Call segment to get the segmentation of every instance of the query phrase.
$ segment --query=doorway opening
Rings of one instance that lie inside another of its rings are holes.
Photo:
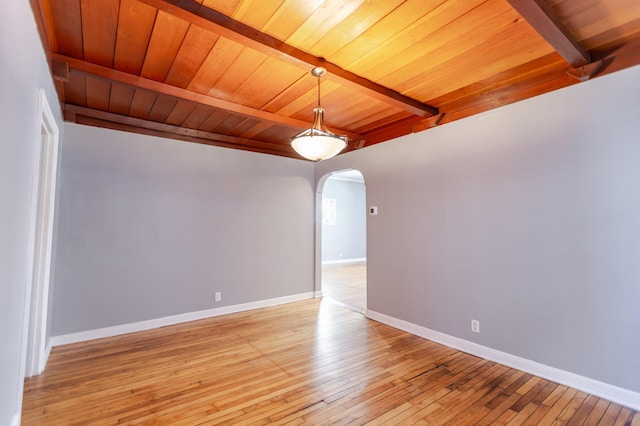
[[[366,314],[366,268],[367,257],[366,248],[366,190],[363,174],[356,170],[348,170],[334,173],[327,177],[321,189],[322,216],[321,225],[321,287],[323,296],[356,312]]]
[[[25,363],[25,377],[41,374],[45,367],[51,347],[47,347],[46,338],[48,317],[49,289],[51,269],[57,163],[59,130],[44,91],[40,90],[38,107],[39,127],[39,135],[37,160],[32,203],[32,226],[31,230],[33,250],[31,260],[30,274],[25,302],[25,343],[23,347]]]

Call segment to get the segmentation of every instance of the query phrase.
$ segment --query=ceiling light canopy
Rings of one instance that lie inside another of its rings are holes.
[[[297,153],[306,158],[313,161],[318,161],[327,159],[335,156],[347,146],[347,136],[338,136],[327,129],[324,119],[324,114],[325,110],[321,107],[320,100],[320,78],[326,74],[326,69],[319,67],[315,67],[310,73],[318,79],[318,104],[314,111],[314,119],[312,127],[296,135],[291,138],[291,145]]]

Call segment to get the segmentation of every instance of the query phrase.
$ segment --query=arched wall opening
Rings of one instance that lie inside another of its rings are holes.
[[[316,194],[316,295],[327,298],[357,312],[366,313],[366,192],[364,178],[361,171],[350,169],[328,173],[319,179]]]

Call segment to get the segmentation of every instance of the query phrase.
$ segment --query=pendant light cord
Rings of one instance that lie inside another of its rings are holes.
[[[321,76],[318,76],[317,79],[317,84],[318,102],[318,107],[321,107],[320,98],[320,80]]]

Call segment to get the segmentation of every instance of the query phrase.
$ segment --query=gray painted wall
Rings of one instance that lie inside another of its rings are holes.
[[[297,160],[74,125],[65,123],[65,144],[62,152],[60,206],[53,314],[53,336],[122,324],[313,291],[314,212],[313,207],[313,163]],[[215,291],[222,291],[222,302],[214,302]]]
[[[366,208],[365,187],[364,183],[338,179],[333,177],[327,180],[323,189],[323,197],[336,199],[336,225],[322,225],[322,261],[329,261],[366,258]]]
[[[636,306],[640,296],[640,167],[640,66],[435,129],[315,164],[317,180],[327,171],[356,168],[364,173],[370,205],[379,205],[379,216],[368,219],[368,305],[370,309],[445,333],[638,392],[640,387],[640,315]],[[313,290],[313,214],[312,163],[65,125],[59,215],[54,288],[54,335],[203,309]],[[20,363],[29,244],[28,237],[37,142],[36,105],[38,87],[45,87],[57,118],[60,114],[28,1],[4,2],[0,19],[0,121],[3,131],[0,146],[0,331],[0,424],[11,424],[20,405]],[[469,332],[469,319],[480,319],[482,334]],[[223,304],[213,305],[212,292],[223,291]]]
[[[30,255],[30,222],[32,210],[31,202],[39,143],[39,124],[37,116],[38,89],[44,87],[60,128],[62,122],[56,95],[28,1],[5,1],[0,8],[0,124],[2,131],[0,146],[0,296],[0,424],[9,425],[18,418],[22,399],[20,367],[28,271],[27,266]]]
[[[352,168],[362,171],[367,185],[367,204],[379,206],[379,215],[368,219],[368,308],[418,325],[636,392],[640,391],[640,169],[640,66],[423,132],[336,157],[316,165],[316,180],[331,171]],[[480,320],[481,334],[470,333],[470,319]]]

